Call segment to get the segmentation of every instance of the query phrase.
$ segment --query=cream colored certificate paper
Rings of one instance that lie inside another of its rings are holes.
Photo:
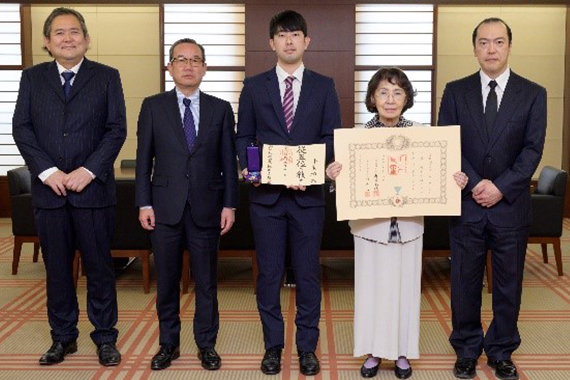
[[[453,178],[453,173],[460,171],[461,163],[459,126],[445,127],[371,128],[336,129],[334,137],[335,160],[344,166],[336,180],[336,200],[338,220],[370,219],[379,217],[431,215],[460,215],[461,191]]]
[[[261,175],[261,181],[263,184],[284,185],[315,185],[324,183],[324,176],[326,149],[325,144],[301,145],[297,146],[269,145],[263,145],[263,161]]]

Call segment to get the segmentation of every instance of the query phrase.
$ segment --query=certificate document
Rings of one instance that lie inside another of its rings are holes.
[[[461,191],[453,177],[453,173],[461,170],[460,135],[460,126],[440,127],[370,128],[336,129],[334,137],[335,161],[342,163],[342,169],[336,180],[336,199],[338,220],[368,219],[382,217],[414,216],[425,215],[461,215]]]
[[[265,144],[263,147],[263,157],[261,175],[261,183],[265,184],[284,185],[316,185],[324,183],[324,176],[326,152],[326,148],[325,144],[319,144],[292,146],[282,145],[271,145]]]

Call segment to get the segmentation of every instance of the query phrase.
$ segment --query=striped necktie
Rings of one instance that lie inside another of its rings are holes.
[[[293,93],[293,89],[292,85],[295,78],[292,76],[288,76],[285,80],[286,89],[285,90],[282,103],[284,112],[287,131],[290,133],[293,122],[294,117],[293,108],[293,100],[294,98]]]

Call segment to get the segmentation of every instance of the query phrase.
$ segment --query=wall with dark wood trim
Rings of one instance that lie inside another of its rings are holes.
[[[246,24],[245,28],[246,38],[246,76],[251,76],[273,68],[277,61],[276,55],[269,46],[269,23],[274,14],[284,10],[291,9],[303,15],[307,22],[310,44],[303,57],[304,64],[309,69],[330,77],[334,79],[341,106],[343,127],[350,127],[354,126],[354,99],[355,13],[353,4],[344,4],[330,5],[330,1],[312,1],[310,5],[304,4],[291,4],[274,1],[265,2],[261,4],[257,1],[246,1]]]

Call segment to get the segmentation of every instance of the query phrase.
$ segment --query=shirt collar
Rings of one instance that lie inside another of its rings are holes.
[[[60,76],[63,72],[67,72],[71,71],[75,74],[77,74],[79,70],[79,69],[83,62],[85,58],[83,57],[79,63],[70,69],[68,69],[62,66],[59,62],[55,61],[58,69],[59,74]]]
[[[304,72],[304,68],[305,68],[303,63],[301,63],[301,65],[291,74],[288,73],[282,68],[277,63],[276,69],[276,73],[278,78],[278,82],[280,83],[284,81],[287,77],[292,76],[300,82],[302,83],[303,74]]]
[[[494,79],[497,83],[497,85],[501,91],[504,91],[508,82],[508,80],[510,76],[510,67],[506,67],[508,68],[500,75],[496,78]],[[486,89],[492,79],[486,74],[481,70],[480,69],[481,83],[482,89]]]
[[[192,104],[196,104],[195,105],[199,104],[200,93],[200,89],[199,88],[194,91],[190,96],[187,96],[183,93],[176,87],[175,87],[178,100],[179,103],[182,103],[183,99],[186,98],[190,99]]]

